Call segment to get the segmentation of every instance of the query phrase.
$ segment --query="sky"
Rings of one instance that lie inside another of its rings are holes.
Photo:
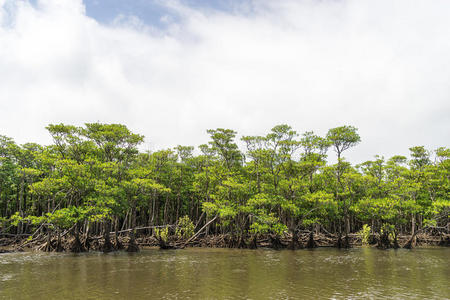
[[[145,135],[146,139],[143,149],[153,151],[178,145],[198,145],[208,141],[207,128],[228,128],[236,130],[239,135],[265,135],[275,125],[288,124],[299,133],[311,130],[322,136],[331,128],[343,125],[356,126],[361,137],[361,143],[343,155],[354,163],[371,159],[377,154],[387,157],[398,154],[408,155],[408,147],[422,145],[432,150],[450,144],[450,1],[375,0],[196,0],[0,0],[0,134],[14,138],[17,143],[36,142],[49,145],[52,141],[45,127],[49,124],[62,123],[80,126],[87,122],[118,123],[125,124],[134,132]]]

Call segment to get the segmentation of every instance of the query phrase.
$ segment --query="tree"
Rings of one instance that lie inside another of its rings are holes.
[[[350,126],[344,125],[346,126],[342,126],[330,129],[327,134],[327,139],[329,140],[337,154],[336,178],[338,183],[336,186],[338,188],[335,192],[336,198],[340,204],[342,210],[344,215],[345,223],[345,233],[347,237],[350,230],[349,205],[350,206],[349,200],[342,196],[342,192],[343,188],[341,180],[341,177],[344,171],[345,164],[343,162],[341,158],[342,153],[352,147],[356,145],[360,142],[360,137],[357,132],[357,128]]]
[[[151,152],[140,152],[138,148],[144,136],[131,132],[125,125],[115,124],[89,123],[81,127],[62,124],[50,124],[47,128],[54,141],[52,145],[46,146],[30,143],[18,145],[8,137],[0,136],[0,234],[31,235],[33,242],[46,234],[45,250],[61,250],[61,237],[70,233],[75,239],[71,247],[73,251],[80,251],[100,245],[97,249],[107,251],[121,248],[120,232],[129,232],[128,250],[137,250],[136,241],[140,232],[154,234],[156,227],[165,226],[163,232],[169,235],[183,222],[189,225],[189,232],[197,231],[192,237],[199,237],[205,228],[207,234],[226,234],[225,241],[230,247],[256,247],[258,238],[263,235],[270,240],[274,248],[286,247],[282,240],[290,235],[289,247],[293,249],[302,246],[298,239],[301,232],[310,232],[308,246],[314,247],[314,234],[321,232],[339,234],[338,245],[348,246],[348,235],[370,222],[373,236],[379,233],[383,241],[380,246],[395,244],[399,233],[411,234],[411,242],[419,232],[440,233],[447,231],[450,209],[450,149],[442,147],[432,153],[422,146],[410,147],[411,157],[395,156],[387,160],[379,156],[354,166],[343,158],[344,152],[360,142],[356,127],[345,126],[329,129],[326,139],[309,131],[300,135],[287,124],[275,125],[266,135],[241,137],[247,149],[244,156],[235,141],[237,134],[234,130],[221,128],[206,131],[210,137],[208,144],[200,145],[197,152],[191,146],[183,146]],[[337,154],[337,164],[327,164],[327,151],[331,146]],[[110,239],[110,231],[116,231],[114,246]],[[57,247],[51,238],[58,236]],[[346,238],[344,244],[341,238],[344,231]]]

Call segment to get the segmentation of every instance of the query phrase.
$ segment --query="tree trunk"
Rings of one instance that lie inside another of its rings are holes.
[[[89,251],[90,245],[90,236],[89,238],[90,230],[90,225],[88,221],[86,225],[86,229],[85,236],[83,246],[87,251]]]
[[[55,250],[57,252],[62,252],[64,250],[62,246],[61,237],[61,233],[59,229],[58,231],[58,235],[57,242]]]
[[[104,224],[104,231],[103,235],[104,239],[104,243],[102,247],[102,250],[105,254],[114,250],[112,244],[110,240],[110,221],[108,220],[106,220]]]
[[[345,211],[345,232],[346,236],[348,236],[350,232],[350,220],[347,208]]]
[[[249,249],[257,249],[257,236],[256,234],[252,236],[248,246]]]
[[[405,248],[411,249],[415,247],[416,245],[416,238],[415,221],[415,214],[412,214],[411,221],[411,237],[410,239],[404,247]]]
[[[137,252],[139,251],[139,247],[136,242],[135,239],[135,229],[133,228],[134,229],[130,231],[130,238],[128,246],[126,250],[128,252]]]
[[[47,240],[46,245],[44,251],[47,252],[51,252],[52,247],[51,246],[51,232],[48,226],[47,227]]]
[[[124,248],[122,244],[119,239],[119,232],[118,234],[119,228],[119,219],[117,216],[115,219],[115,249],[118,250],[122,250]]]
[[[84,252],[85,250],[82,245],[80,241],[79,234],[78,224],[76,224],[73,230],[73,233],[75,238],[73,242],[71,247],[71,251],[75,253]]]
[[[292,238],[290,243],[288,247],[288,249],[292,250],[301,249],[303,248],[303,245],[299,241],[298,234],[297,230],[293,229],[295,230],[291,230],[292,234]]]
[[[134,199],[132,202],[131,215],[132,225],[132,229],[130,232],[130,240],[128,246],[126,250],[128,252],[135,252],[139,251],[139,248],[135,240],[135,236],[136,220],[136,203]]]
[[[317,248],[317,245],[315,241],[314,240],[314,234],[312,230],[309,235],[309,239],[307,244],[306,247],[306,248],[310,249],[315,248]]]
[[[273,249],[278,250],[284,248],[285,248],[285,246],[281,241],[278,235],[269,235],[269,240],[270,238],[271,245]]]

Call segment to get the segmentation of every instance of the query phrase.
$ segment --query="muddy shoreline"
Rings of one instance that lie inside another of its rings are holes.
[[[162,249],[178,249],[188,247],[217,248],[230,248],[253,249],[261,248],[284,249],[289,249],[293,250],[309,248],[326,247],[344,248],[353,247],[359,247],[363,246],[361,238],[358,234],[349,234],[348,240],[342,237],[340,242],[339,236],[328,234],[318,233],[320,234],[303,233],[298,235],[296,242],[290,235],[279,236],[265,235],[254,237],[240,238],[229,234],[202,236],[186,243],[186,240],[171,236],[165,241],[158,239],[153,236],[140,235],[135,238],[135,244],[141,249],[151,247],[158,247]],[[130,237],[126,235],[116,237],[111,237],[111,242],[107,249],[105,247],[105,241],[103,237],[89,237],[86,239],[80,238],[79,242],[73,237],[64,237],[58,241],[57,237],[50,238],[46,237],[31,239],[20,237],[0,237],[0,254],[5,253],[27,251],[62,252],[75,252],[98,251],[109,252],[130,249]],[[450,247],[450,234],[436,236],[424,234],[418,234],[415,238],[415,247],[439,246]],[[381,249],[400,248],[408,248],[408,244],[411,239],[411,235],[399,235],[397,241],[397,245],[393,242],[386,245],[380,244],[381,238],[377,235],[371,236],[369,245],[364,246],[376,247]],[[349,245],[343,246],[342,241],[345,239]],[[74,251],[74,244],[76,244],[78,251]]]

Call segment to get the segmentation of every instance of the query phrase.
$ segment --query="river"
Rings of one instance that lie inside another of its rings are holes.
[[[43,253],[13,253],[0,255],[0,299],[7,299],[371,299],[450,299],[450,248],[426,248],[410,250],[401,249],[384,251],[370,248],[358,248],[347,250],[328,248],[292,251],[219,249],[208,249],[191,248],[182,250],[146,250],[131,254],[124,252],[106,254],[100,253],[69,254]]]

